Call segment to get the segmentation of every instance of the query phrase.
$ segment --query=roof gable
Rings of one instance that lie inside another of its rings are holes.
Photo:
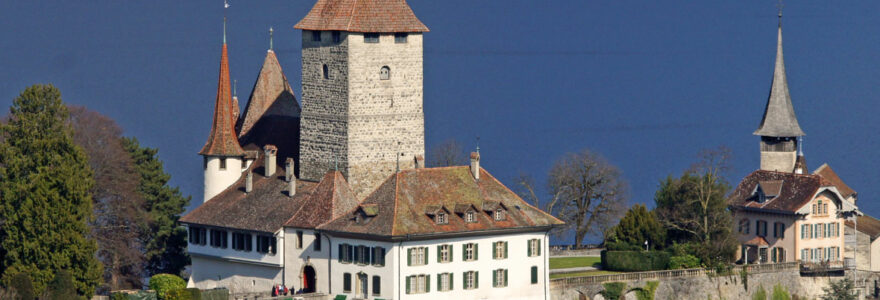
[[[338,217],[342,216],[354,208],[359,208],[358,202],[341,172],[337,171],[328,171],[312,191],[311,195],[299,209],[284,225],[286,227],[309,228],[315,228],[324,223]]]
[[[818,175],[829,181],[833,185],[837,188],[841,195],[846,199],[848,199],[852,196],[856,194],[856,192],[844,182],[828,164],[824,164],[814,171],[813,174]]]
[[[739,184],[728,199],[728,203],[735,208],[756,209],[764,210],[768,212],[794,213],[813,198],[821,186],[827,186],[827,182],[817,175],[807,175],[772,171],[758,170],[745,177]],[[763,193],[777,194],[763,203],[758,202],[756,193],[759,184],[763,184]]]
[[[245,109],[244,113],[238,121],[237,127],[239,136],[247,136],[263,116],[274,116],[294,118],[300,118],[300,107],[277,58],[273,50],[268,50],[256,82]]]

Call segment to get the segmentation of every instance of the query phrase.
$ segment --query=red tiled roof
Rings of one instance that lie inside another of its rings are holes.
[[[404,170],[392,175],[371,194],[364,199],[361,205],[374,205],[378,210],[374,217],[356,218],[360,211],[356,209],[317,228],[320,230],[391,237],[410,235],[424,235],[475,231],[517,229],[558,226],[563,222],[525,202],[486,171],[481,169],[480,180],[474,180],[467,165],[454,167],[428,168]],[[448,224],[436,224],[430,214],[442,207],[456,210],[473,207],[477,217],[475,223],[468,223],[458,214],[451,215],[448,219]],[[506,218],[502,221],[496,221],[480,209],[487,202],[492,202],[491,206],[503,207],[507,209]]]
[[[796,174],[789,172],[782,172],[759,170],[750,174],[743,179],[728,199],[728,204],[735,208],[740,208],[761,209],[770,212],[776,212],[793,213],[810,201],[820,187],[831,186],[830,182],[817,175],[801,174]],[[763,203],[758,203],[756,195],[753,193],[757,185],[762,182],[767,183],[771,183],[777,181],[782,181],[781,186],[777,196],[768,199]]]
[[[838,191],[844,198],[848,198],[856,192],[843,182],[841,178],[836,174],[828,164],[824,164],[812,173],[818,175],[827,180],[838,189]]]
[[[247,136],[264,116],[272,116],[294,118],[300,118],[300,108],[292,89],[273,50],[268,50],[256,82],[245,109],[244,113],[238,121],[238,136]]]
[[[293,27],[297,29],[308,30],[334,30],[354,32],[380,32],[384,33],[401,32],[429,32],[428,28],[417,18],[405,0],[318,0],[309,13]]]
[[[758,236],[756,236],[756,237],[744,243],[745,245],[754,246],[769,246],[769,244],[764,237]]]
[[[305,204],[283,225],[287,227],[307,228],[311,229],[340,216],[346,213],[357,206],[358,202],[346,181],[341,172],[337,171],[330,171],[325,174],[323,178],[312,191],[311,196],[307,199]]]
[[[233,116],[234,112],[232,107],[232,103],[230,86],[227,47],[224,42],[222,49],[218,87],[215,105],[212,128],[208,139],[202,150],[198,153],[202,155],[219,156],[244,156],[244,151],[239,144],[234,128],[235,122]]]

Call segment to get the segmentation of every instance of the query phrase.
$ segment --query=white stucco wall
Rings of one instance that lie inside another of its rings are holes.
[[[207,257],[194,254],[191,256],[192,262],[191,287],[202,289],[210,289],[220,287],[226,287],[233,293],[267,292],[271,291],[273,284],[280,284],[282,281],[282,268],[279,266],[270,266],[239,262],[215,257]]]
[[[284,236],[282,231],[277,232],[273,235],[277,238],[277,254],[257,252],[257,235],[266,235],[266,233],[248,232],[225,228],[219,228],[226,231],[228,243],[226,249],[211,246],[211,227],[201,227],[207,229],[206,236],[208,240],[204,245],[188,244],[188,250],[190,254],[212,257],[222,258],[228,260],[235,260],[244,263],[252,263],[264,265],[283,266],[284,244]],[[252,251],[239,251],[232,248],[233,239],[232,232],[242,232],[251,234]]]
[[[240,158],[232,157],[226,157],[226,166],[225,170],[220,170],[220,157],[206,157],[207,161],[204,171],[204,193],[203,204],[227,188],[239,179],[242,173],[243,167],[243,163]]]
[[[291,289],[298,290],[303,287],[304,278],[303,273],[305,267],[310,266],[315,269],[316,283],[315,281],[316,292],[324,293],[328,293],[330,285],[329,280],[329,266],[330,244],[326,236],[321,235],[321,251],[315,251],[315,243],[316,239],[314,230],[291,228],[284,228],[285,236],[284,248],[287,249],[284,256],[285,262],[284,277],[286,286]],[[302,247],[297,247],[297,231],[303,231]]]
[[[870,244],[870,271],[880,272],[880,238],[873,240]],[[857,267],[862,268],[862,265]]]
[[[834,247],[838,247],[839,251],[839,256],[837,260],[843,260],[845,248],[844,238],[845,226],[842,218],[838,216],[838,211],[841,207],[832,200],[833,195],[829,192],[823,192],[818,195],[809,203],[804,206],[810,208],[810,213],[806,215],[803,219],[796,222],[795,226],[797,239],[796,244],[797,252],[795,253],[797,260],[802,260],[801,249],[808,249]],[[826,237],[818,238],[801,238],[802,234],[802,230],[801,225],[827,224],[828,223],[838,224],[839,236],[828,237],[826,232]],[[812,205],[820,201],[824,204],[828,204],[828,210],[827,214],[816,215],[812,214]]]
[[[397,299],[394,288],[394,273],[397,267],[397,263],[394,259],[397,250],[392,248],[394,244],[388,242],[384,242],[354,239],[336,237],[330,236],[331,246],[330,273],[330,286],[329,290],[331,295],[345,294],[350,298],[354,298],[355,283],[358,273],[364,273],[367,277],[367,283],[368,299]],[[340,263],[338,259],[339,255],[338,250],[338,244],[348,244],[354,246],[362,245],[368,247],[382,247],[386,249],[385,262],[385,266],[361,265],[354,263]],[[343,279],[344,273],[352,274],[352,293],[345,293],[343,290]],[[381,279],[381,287],[379,295],[373,295],[372,276],[379,276]]]

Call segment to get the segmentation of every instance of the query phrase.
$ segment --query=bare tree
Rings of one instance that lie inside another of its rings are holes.
[[[441,167],[461,165],[465,165],[468,163],[467,158],[468,157],[459,143],[453,139],[449,139],[432,148],[429,154],[427,165],[431,167]]]
[[[576,245],[581,245],[586,236],[590,234],[600,235],[609,228],[622,216],[626,209],[628,200],[627,185],[618,168],[608,163],[603,157],[588,150],[584,150],[579,153],[569,153],[558,160],[549,172],[547,186],[550,197],[544,209],[549,212],[567,224],[555,232],[558,236],[569,230],[573,231]],[[530,200],[530,202],[537,203],[539,197],[535,196],[534,182],[529,175],[521,175],[517,181],[520,196]]]
[[[123,147],[121,141],[122,129],[111,119],[85,107],[70,107],[70,124],[73,129],[74,142],[84,149],[88,157],[88,161],[94,173],[95,181],[92,192],[93,196],[95,219],[92,224],[92,232],[99,245],[97,256],[104,266],[105,288],[114,289],[139,288],[142,286],[141,279],[144,274],[144,247],[139,238],[141,231],[147,228],[148,217],[143,210],[143,200],[136,190],[140,179],[130,155]]]

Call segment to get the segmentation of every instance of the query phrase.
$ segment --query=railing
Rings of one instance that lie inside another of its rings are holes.
[[[842,271],[846,269],[847,265],[844,261],[825,261],[821,262],[805,262],[801,263],[800,268],[801,273],[814,273],[831,272]]]
[[[599,283],[611,281],[629,281],[656,280],[673,278],[690,277],[705,275],[711,276],[716,274],[715,270],[709,270],[701,268],[693,269],[669,270],[656,271],[636,272],[578,277],[559,278],[551,280],[551,286],[556,287],[562,287],[583,285]],[[740,266],[736,266],[731,269],[732,273],[736,274],[745,269],[750,273],[766,273],[798,270],[799,266],[799,262],[786,262],[788,263],[765,264],[760,264]]]

